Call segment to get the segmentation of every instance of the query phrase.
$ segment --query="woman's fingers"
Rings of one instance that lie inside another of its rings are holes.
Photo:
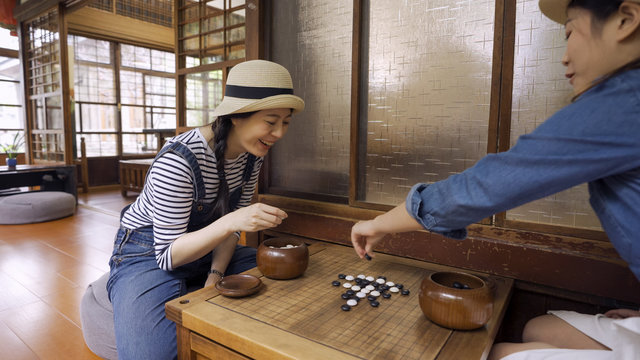
[[[259,203],[255,205],[262,211],[267,214],[273,215],[281,220],[287,218],[288,215],[284,211],[280,209],[266,204],[260,203]]]
[[[237,221],[239,221],[238,226],[242,231],[258,231],[269,228],[272,228],[279,225],[287,217],[287,213],[277,208],[266,204],[257,203],[242,209],[237,212]]]
[[[362,222],[358,222],[352,229],[351,234],[351,241],[354,248],[357,254],[361,259],[365,257],[365,252],[366,252],[365,248],[368,244],[367,243],[367,237],[361,233]]]

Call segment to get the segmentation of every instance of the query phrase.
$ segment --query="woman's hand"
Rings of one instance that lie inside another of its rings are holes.
[[[256,203],[249,206],[238,209],[225,215],[222,219],[227,225],[231,232],[239,231],[254,232],[278,226],[288,215],[283,211],[275,207],[261,203]]]
[[[631,317],[640,317],[640,311],[633,310],[629,309],[614,309],[605,313],[604,315],[610,318],[617,319],[625,319]]]
[[[353,226],[351,233],[351,239],[354,249],[360,258],[365,258],[365,254],[369,254],[371,257],[373,248],[386,234],[386,233],[375,230],[375,218],[374,220],[364,221],[360,221]]]

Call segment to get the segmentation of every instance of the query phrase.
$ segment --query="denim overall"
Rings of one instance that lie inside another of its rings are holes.
[[[170,271],[161,270],[156,262],[152,226],[132,230],[122,227],[118,230],[110,263],[110,276],[107,284],[107,288],[114,310],[115,333],[119,359],[177,359],[176,327],[174,323],[165,317],[165,303],[187,293],[189,288],[204,286],[212,259],[211,253],[199,259]],[[205,187],[200,168],[194,155],[186,146],[179,142],[175,142],[159,151],[156,159],[167,152],[172,152],[184,158],[191,167],[194,181],[194,201],[188,226],[188,232],[199,230],[215,220],[211,214],[212,204],[204,204]],[[237,246],[224,274],[233,274],[242,272],[256,266],[256,249],[244,246]],[[241,186],[230,194],[230,208],[235,209],[242,194],[242,188],[252,175],[256,157],[249,154]]]

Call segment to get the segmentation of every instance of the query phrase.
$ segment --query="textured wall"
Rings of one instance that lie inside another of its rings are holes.
[[[319,194],[347,196],[349,183],[349,165],[352,29],[353,1],[318,0],[310,1],[297,0],[293,1],[273,1],[274,13],[272,28],[272,59],[286,67],[291,73],[294,84],[294,93],[306,101],[305,111],[293,118],[287,134],[271,151],[273,170],[270,175],[271,186],[288,190]]]

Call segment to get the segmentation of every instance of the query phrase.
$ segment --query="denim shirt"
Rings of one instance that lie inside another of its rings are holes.
[[[420,183],[413,186],[406,199],[406,209],[425,229],[456,239],[464,239],[467,234],[465,227],[486,217],[550,195],[588,181],[591,204],[611,242],[638,279],[640,279],[640,69],[634,69],[616,76],[588,90],[573,103],[557,112],[532,132],[522,136],[509,151],[488,155],[463,172],[429,185]]]

